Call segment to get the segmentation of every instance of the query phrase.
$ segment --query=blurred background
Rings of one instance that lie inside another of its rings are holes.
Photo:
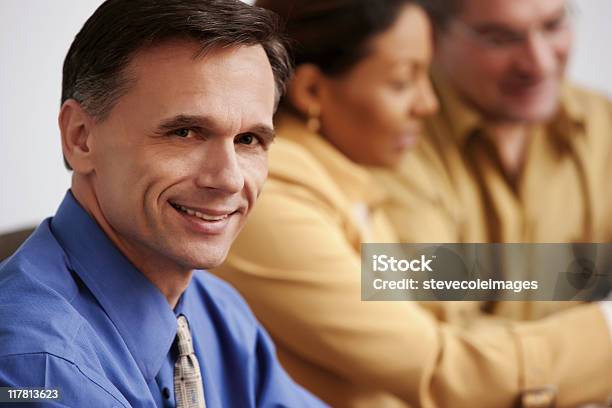
[[[61,68],[63,59],[74,36],[102,0],[0,0],[0,114],[0,233],[38,224],[44,218],[54,213],[70,183],[70,174],[63,167],[57,122],[61,85]],[[612,53],[609,42],[612,38],[612,0],[573,0],[577,10],[576,17],[577,37],[569,75],[575,82],[612,96]]]

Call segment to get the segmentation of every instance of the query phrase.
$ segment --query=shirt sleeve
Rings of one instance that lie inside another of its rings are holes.
[[[257,336],[256,352],[257,390],[257,407],[282,407],[309,408],[326,407],[326,405],[293,381],[282,367],[277,359],[274,344],[265,330],[259,325]]]
[[[216,272],[233,284],[244,296],[257,316],[271,333],[281,351],[318,369],[320,374],[339,378],[357,387],[384,390],[415,406],[430,407],[513,407],[523,391],[544,389],[549,385],[558,390],[559,407],[575,406],[583,402],[605,399],[612,386],[612,352],[605,322],[597,305],[581,306],[542,321],[530,323],[483,324],[477,329],[465,330],[439,321],[416,302],[361,302],[360,255],[347,241],[337,218],[316,196],[293,191],[291,186],[271,180],[245,228],[234,245],[225,265]],[[333,396],[335,390],[326,390],[324,385],[315,391],[325,400],[323,393]],[[299,364],[291,373],[298,379]]]
[[[37,387],[48,389],[57,389],[60,396],[58,400],[37,402],[27,406],[54,407],[99,407],[103,408],[128,407],[127,405],[118,400],[99,385],[82,373],[76,365],[67,360],[49,353],[33,353],[29,354],[20,354],[5,356],[0,356],[0,386],[16,388]]]
[[[604,315],[609,330],[611,345],[612,343],[612,293],[610,293],[607,298],[599,303],[600,306]]]

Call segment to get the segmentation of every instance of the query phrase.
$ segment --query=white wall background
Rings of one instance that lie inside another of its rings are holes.
[[[103,0],[0,0],[0,233],[35,224],[55,211],[70,183],[69,173],[63,168],[57,123],[61,84],[61,68],[63,59],[74,36],[87,18]],[[612,0],[575,0],[578,7],[577,24],[577,43],[570,74],[577,82],[612,95]]]

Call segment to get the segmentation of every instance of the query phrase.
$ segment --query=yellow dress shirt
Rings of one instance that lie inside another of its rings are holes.
[[[480,116],[465,104],[439,74],[434,77],[440,101],[440,112],[426,122],[426,133],[416,149],[408,154],[398,171],[376,171],[375,176],[390,196],[384,207],[403,242],[611,242],[612,236],[612,103],[604,98],[566,84],[563,88],[559,112],[551,121],[532,128],[522,170],[517,180],[512,182],[506,177],[497,155],[486,135],[486,126]]]
[[[236,287],[248,301],[253,311],[274,338],[281,361],[293,378],[335,407],[513,407],[523,391],[531,390],[522,398],[532,406],[539,401],[549,400],[555,388],[560,407],[573,407],[582,402],[605,399],[612,386],[612,353],[609,333],[602,314],[596,305],[580,306],[536,322],[518,323],[474,313],[476,302],[453,302],[450,308],[443,302],[423,304],[415,302],[361,302],[360,243],[365,242],[397,242],[397,237],[381,207],[385,197],[368,171],[348,160],[321,137],[308,131],[296,118],[283,114],[276,123],[279,136],[270,151],[270,172],[268,182],[244,229],[234,244],[224,265],[213,271]]]

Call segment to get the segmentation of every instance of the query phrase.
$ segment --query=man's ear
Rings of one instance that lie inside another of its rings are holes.
[[[93,169],[93,164],[91,147],[92,143],[92,126],[94,122],[93,118],[88,114],[76,100],[72,99],[68,99],[63,104],[60,111],[58,119],[61,135],[63,155],[75,173],[86,174],[90,173]]]
[[[321,106],[321,95],[325,77],[318,67],[312,64],[303,64],[297,67],[288,86],[287,96],[292,105],[299,111],[306,116],[314,110],[319,111]]]

